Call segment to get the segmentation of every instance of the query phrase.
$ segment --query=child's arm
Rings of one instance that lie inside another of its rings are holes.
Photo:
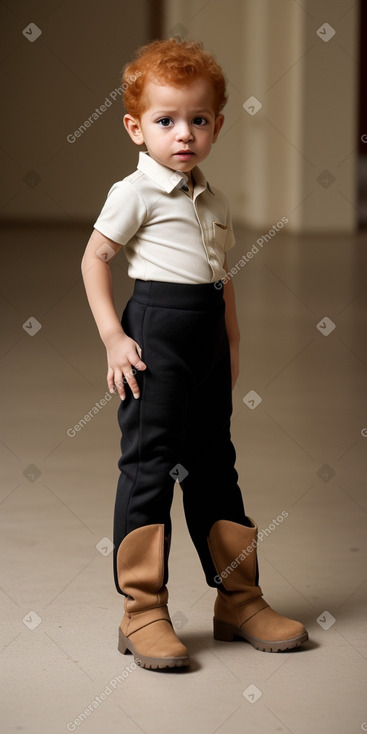
[[[225,316],[226,328],[228,336],[230,349],[231,361],[232,389],[234,388],[239,372],[239,348],[240,334],[236,311],[235,298],[234,290],[232,280],[230,280],[224,284]],[[228,269],[227,259],[225,258],[223,267],[227,273]]]
[[[106,346],[108,366],[107,379],[108,389],[113,393],[115,385],[122,400],[125,398],[124,382],[128,383],[136,399],[140,394],[138,385],[134,375],[133,367],[138,370],[146,370],[146,366],[139,356],[140,346],[124,332],[114,306],[112,278],[109,262],[115,255],[111,256],[111,249],[108,249],[108,260],[103,260],[97,251],[101,252],[106,244],[117,254],[121,246],[104,236],[98,230],[94,230],[88,242],[82,261],[82,273],[88,300],[102,340]]]

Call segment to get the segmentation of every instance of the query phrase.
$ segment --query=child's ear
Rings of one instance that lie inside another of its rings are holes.
[[[212,143],[216,142],[217,138],[222,127],[225,119],[223,114],[218,114],[215,120],[215,124],[213,134],[213,138]]]
[[[143,144],[144,142],[143,134],[141,128],[139,120],[135,118],[128,114],[125,114],[123,120],[123,122],[126,129],[133,142],[139,145]]]

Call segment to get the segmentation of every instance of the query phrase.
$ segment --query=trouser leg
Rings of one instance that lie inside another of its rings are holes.
[[[116,562],[119,545],[127,534],[139,527],[152,524],[163,524],[166,538],[171,534],[170,510],[172,501],[175,478],[169,473],[179,461],[182,444],[187,409],[190,375],[184,360],[178,358],[174,336],[178,330],[177,315],[173,310],[162,315],[161,309],[147,306],[130,300],[124,312],[122,321],[124,329],[142,348],[142,358],[148,366],[146,370],[136,374],[141,396],[138,400],[134,399],[130,390],[126,389],[126,398],[119,407],[118,416],[121,433],[121,457],[119,463],[120,473],[116,495],[114,519],[114,571],[116,587],[120,591],[117,577]],[[166,563],[164,583],[167,583],[168,573]]]
[[[196,387],[188,410],[183,463],[189,475],[180,483],[183,491],[183,502],[189,532],[198,552],[209,586],[218,587],[214,580],[216,573],[208,547],[207,539],[211,528],[217,520],[228,520],[250,527],[250,522],[246,516],[241,492],[238,483],[238,475],[235,467],[236,453],[231,439],[230,424],[232,409],[232,397],[229,348],[224,316],[218,321],[216,337],[212,342],[212,351],[204,356],[203,362],[207,365],[202,369],[202,378]]]

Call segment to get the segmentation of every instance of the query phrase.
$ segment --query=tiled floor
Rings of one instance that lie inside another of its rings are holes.
[[[1,731],[37,734],[73,731],[114,734],[237,733],[349,734],[367,730],[366,534],[367,490],[367,449],[366,234],[296,238],[279,232],[234,277],[241,332],[241,373],[235,389],[232,432],[246,509],[263,530],[284,510],[289,516],[259,544],[260,580],[266,599],[279,611],[304,621],[311,639],[300,651],[275,655],[258,652],[246,643],[222,643],[212,640],[211,625],[214,590],[206,588],[201,568],[185,526],[178,485],[175,492],[169,588],[171,616],[191,654],[192,668],[176,673],[156,673],[131,667],[132,658],[116,652],[117,629],[122,613],[122,598],[115,592],[111,571],[111,555],[105,555],[111,528],[119,449],[115,396],[79,432],[73,427],[106,394],[104,353],[82,290],[79,265],[90,228],[84,226],[6,229],[1,289],[3,307],[1,456],[2,568],[0,597],[3,610],[2,690],[4,698]],[[123,253],[113,264],[118,311],[131,293]],[[232,265],[250,249],[260,234],[238,230],[238,246],[230,253]],[[253,389],[262,399],[253,410],[242,399]],[[78,718],[89,705],[93,711],[80,722]]]

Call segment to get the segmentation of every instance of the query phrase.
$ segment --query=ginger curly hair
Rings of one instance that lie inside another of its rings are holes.
[[[135,58],[124,66],[122,74],[122,83],[124,102],[126,112],[136,118],[140,118],[146,107],[146,101],[144,97],[144,88],[147,81],[152,80],[176,86],[188,84],[199,78],[206,79],[212,86],[214,94],[213,104],[215,115],[219,114],[227,102],[226,81],[222,70],[210,53],[204,51],[202,42],[196,41],[185,41],[175,38],[170,38],[166,40],[154,40],[139,48],[136,53]]]

